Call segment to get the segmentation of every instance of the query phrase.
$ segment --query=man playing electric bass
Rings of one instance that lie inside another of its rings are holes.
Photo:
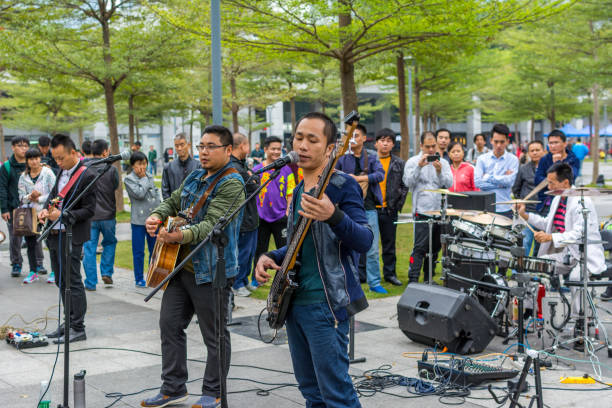
[[[332,174],[328,187],[320,200],[310,195],[326,168],[327,161],[335,146],[337,132],[334,122],[323,113],[314,112],[304,115],[297,124],[292,147],[299,155],[298,166],[303,169],[304,180],[295,188],[288,218],[288,243],[292,240],[295,225],[299,215],[314,220],[305,236],[298,259],[301,265],[297,274],[298,287],[293,296],[287,314],[286,323],[289,345],[294,371],[301,392],[310,407],[361,407],[348,372],[349,360],[347,349],[349,325],[349,317],[366,308],[368,304],[359,282],[357,267],[357,253],[364,253],[371,247],[373,236],[366,218],[360,186],[352,177],[338,171]],[[262,284],[271,278],[266,269],[279,269],[284,257],[289,254],[286,246],[260,256],[256,268],[256,278]]]
[[[188,398],[186,383],[188,377],[187,364],[186,330],[195,312],[207,349],[207,360],[202,389],[202,395],[193,408],[212,408],[220,405],[220,384],[215,326],[217,317],[214,300],[214,290],[211,284],[216,267],[216,251],[212,243],[207,243],[170,282],[163,295],[160,316],[162,359],[162,385],[159,394],[140,403],[144,407],[163,407],[184,401]],[[230,164],[233,140],[232,134],[227,128],[220,126],[207,126],[198,146],[202,169],[198,169],[189,174],[181,186],[156,208],[146,222],[147,232],[163,243],[181,243],[178,263],[189,253],[194,245],[205,239],[219,219],[239,206],[244,199],[242,176]],[[238,239],[242,216],[240,213],[225,230],[228,241],[224,251],[227,285],[223,292],[224,304],[228,303],[231,286],[238,271]],[[180,213],[189,214],[203,196],[207,198],[199,211],[190,215],[189,223],[182,229],[172,232],[160,227],[161,223],[171,216],[176,216]],[[229,366],[230,354],[229,332],[225,329],[226,346],[225,377]]]

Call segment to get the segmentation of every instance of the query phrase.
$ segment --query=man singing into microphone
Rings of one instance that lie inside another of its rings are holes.
[[[361,406],[348,372],[349,360],[347,348],[349,325],[348,318],[366,308],[368,304],[359,282],[357,267],[358,253],[364,253],[372,246],[373,236],[365,213],[361,188],[354,178],[339,171],[332,174],[328,187],[320,200],[309,195],[318,183],[336,141],[336,127],[332,120],[322,113],[311,112],[300,119],[296,127],[293,148],[299,155],[298,165],[303,170],[304,180],[296,187],[289,214],[287,227],[290,237],[299,215],[313,220],[309,230],[304,239],[299,256],[301,264],[297,277],[299,285],[289,305],[286,323],[289,346],[295,375],[307,407],[352,408]],[[286,246],[261,256],[257,263],[255,276],[262,284],[271,278],[266,269],[278,269],[287,253]]]
[[[273,234],[276,248],[280,248],[286,244],[286,232],[288,203],[290,202],[295,184],[295,179],[292,171],[289,166],[284,166],[281,170],[280,175],[261,190],[257,198],[257,207],[260,220],[259,224],[256,250],[254,259],[257,260],[261,254],[267,251],[269,246],[270,236]],[[254,166],[253,171],[255,172],[260,169],[271,164],[281,157],[282,147],[281,138],[272,136],[265,139],[264,144],[265,160],[260,164]],[[270,169],[261,174],[260,179],[261,184],[264,184],[275,170]]]
[[[216,338],[216,323],[217,317],[214,299],[214,290],[211,284],[216,267],[216,249],[210,241],[200,249],[178,274],[171,280],[163,295],[160,316],[162,360],[162,386],[158,394],[141,402],[141,407],[163,407],[184,401],[188,398],[186,383],[188,377],[187,364],[186,330],[195,312],[207,351],[207,361],[202,388],[202,396],[191,408],[214,408],[220,405],[220,384]],[[177,265],[191,252],[195,245],[206,238],[220,217],[230,213],[244,201],[243,179],[230,163],[233,141],[232,133],[224,126],[207,126],[198,146],[202,169],[198,169],[189,174],[181,186],[156,208],[146,221],[147,232],[163,243],[181,243]],[[230,290],[238,270],[238,241],[242,212],[229,223],[224,232],[228,240],[224,251],[227,283],[223,291],[223,303],[228,304]],[[163,221],[193,207],[207,191],[208,195],[200,211],[192,215],[186,227],[170,233],[164,228],[158,229]],[[225,329],[226,356],[224,376],[227,376],[231,354],[229,331]]]

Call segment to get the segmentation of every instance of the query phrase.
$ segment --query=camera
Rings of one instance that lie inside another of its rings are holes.
[[[440,157],[439,153],[434,154],[436,155],[428,155],[427,158],[427,162],[433,162],[440,159]]]

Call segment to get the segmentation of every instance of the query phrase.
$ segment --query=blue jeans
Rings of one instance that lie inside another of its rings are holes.
[[[102,240],[101,244],[103,248],[100,263],[100,275],[112,277],[114,270],[115,253],[117,241],[116,234],[116,219],[91,221],[90,240],[84,243],[83,248],[84,255],[82,263],[86,276],[84,283],[86,287],[95,288],[98,281],[97,274],[96,251],[100,233],[102,234]]]
[[[378,243],[379,237],[378,214],[377,210],[366,210],[366,216],[368,221],[368,225],[372,228],[373,236],[373,241],[371,247],[366,254],[366,269],[367,281],[370,287],[379,286],[381,281],[380,272],[379,246]]]
[[[257,244],[257,229],[252,231],[242,232],[239,234],[238,245],[239,250],[238,257],[239,271],[234,283],[233,288],[238,289],[249,284],[249,276],[255,253]]]
[[[149,260],[150,258],[157,238],[151,236],[147,233],[144,225],[139,225],[131,224],[132,240],[132,250],[134,270],[134,276],[136,282],[143,280],[144,256],[145,238],[147,243],[149,254]]]
[[[326,302],[308,305],[292,305],[289,310],[286,322],[288,340],[294,372],[299,385],[299,389],[306,401],[306,408],[344,408],[361,407],[351,379],[348,373],[349,365],[349,358],[347,349],[349,325],[348,319],[339,323],[337,328],[334,328],[334,318]]]
[[[150,161],[147,167],[147,172],[155,176],[157,172],[157,163],[154,161]]]
[[[525,249],[525,256],[530,256],[532,245],[534,242],[534,233],[527,227],[525,227],[523,231],[523,245]],[[534,254],[535,257],[538,254]]]

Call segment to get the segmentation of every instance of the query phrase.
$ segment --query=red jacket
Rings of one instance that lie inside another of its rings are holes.
[[[448,190],[457,192],[466,191],[481,191],[475,186],[474,179],[474,166],[471,164],[466,162],[462,162],[458,169],[455,169],[451,163],[451,169],[453,176],[453,182],[452,187]]]

